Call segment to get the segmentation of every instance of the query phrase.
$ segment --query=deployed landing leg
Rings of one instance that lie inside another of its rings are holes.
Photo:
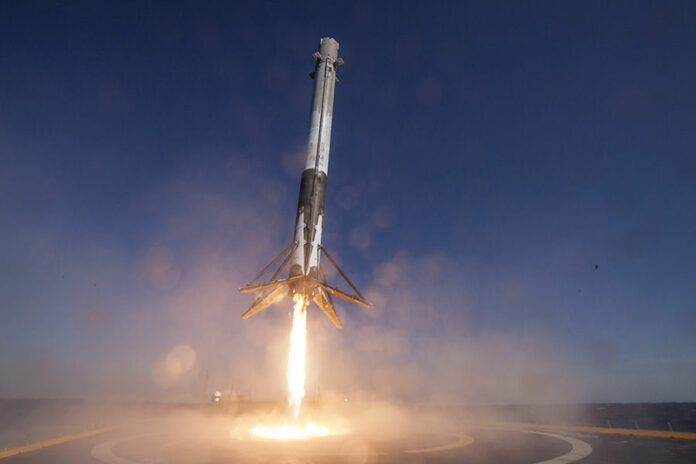
[[[256,277],[239,290],[242,293],[251,293],[256,291],[265,290],[287,282],[288,279],[285,279],[277,281],[275,280],[284,267],[286,266],[293,252],[298,245],[299,244],[295,241],[284,250],[270,263],[258,273]],[[255,283],[260,278],[283,257],[285,258],[279,267],[274,273],[269,281],[264,283]]]
[[[249,308],[242,316],[243,319],[246,319],[271,305],[280,301],[287,293],[287,288],[283,285],[279,285],[273,290],[255,299],[251,306]]]
[[[269,306],[280,301],[286,295],[288,290],[286,286],[292,279],[275,280],[279,274],[285,267],[290,259],[292,253],[298,245],[297,242],[294,242],[284,250],[259,273],[256,277],[240,290],[241,293],[246,293],[258,291],[265,291],[265,293],[256,299],[249,308],[241,317],[245,319],[255,314]],[[284,257],[286,257],[268,282],[256,284],[255,282],[260,278],[279,261]]]
[[[335,308],[331,294],[327,294],[322,288],[318,288],[313,298],[313,300],[317,305],[332,322],[337,328],[342,328],[342,324],[335,310]],[[319,271],[323,284],[327,285],[326,280],[321,264],[319,267]]]
[[[324,281],[319,283],[319,286],[325,290],[330,294],[336,296],[352,303],[357,304],[366,308],[370,308],[371,304],[367,301],[361,293],[343,271],[337,263],[326,250],[323,246],[319,245],[320,250],[323,252],[334,267],[357,295],[351,295],[337,288],[329,286],[326,282],[325,278],[322,277]]]

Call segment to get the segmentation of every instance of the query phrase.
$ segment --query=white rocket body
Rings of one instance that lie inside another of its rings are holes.
[[[343,63],[338,57],[339,44],[333,38],[323,38],[320,42],[319,50],[314,56],[316,63],[311,111],[306,163],[302,176],[295,227],[294,240],[299,244],[293,252],[290,264],[289,277],[304,275],[318,278],[320,255],[319,248],[321,241],[327,176],[330,150],[334,95],[336,80],[336,67]]]
[[[315,71],[311,75],[314,80],[306,163],[302,173],[293,239],[293,243],[244,287],[239,290],[244,293],[260,291],[264,292],[242,317],[247,318],[281,299],[286,295],[302,294],[307,301],[313,300],[338,328],[343,327],[334,307],[332,295],[365,307],[371,306],[321,245],[327,175],[330,149],[336,70],[344,61],[338,57],[339,43],[331,38],[321,38],[318,50],[313,56],[316,61]],[[357,295],[349,294],[327,284],[320,263],[320,255],[322,251]],[[254,283],[285,256],[285,259],[268,282],[258,284]],[[289,264],[289,272],[287,279],[275,280],[284,267]]]

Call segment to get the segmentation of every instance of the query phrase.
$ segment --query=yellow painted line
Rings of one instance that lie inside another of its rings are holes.
[[[628,435],[644,437],[667,438],[671,438],[691,440],[696,440],[696,433],[650,430],[645,430],[618,428],[607,428],[597,427],[575,426],[551,425],[519,423],[505,423],[500,425],[530,429],[547,430],[555,430],[566,431],[583,432],[605,434]]]
[[[100,434],[113,429],[115,427],[108,427],[70,435],[55,438],[25,445],[13,448],[8,448],[0,450],[0,459],[1,459],[13,456],[64,443],[83,438]]]
[[[463,447],[469,445],[474,442],[473,438],[467,435],[457,435],[458,440],[453,443],[441,446],[435,447],[418,449],[406,450],[403,452],[411,454],[426,453],[441,451]]]

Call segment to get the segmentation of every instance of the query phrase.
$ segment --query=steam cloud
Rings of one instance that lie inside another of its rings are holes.
[[[56,280],[34,300],[13,299],[13,317],[26,319],[26,325],[38,324],[31,312],[50,303],[56,310],[60,336],[39,340],[27,351],[0,359],[4,376],[1,395],[19,397],[108,398],[201,401],[212,391],[233,387],[248,398],[283,398],[291,301],[283,301],[243,323],[239,316],[250,300],[235,291],[287,242],[295,196],[292,184],[258,176],[263,169],[239,158],[232,158],[221,177],[201,168],[153,189],[142,198],[134,213],[155,220],[146,241],[127,247],[112,236],[71,237],[59,224],[51,231],[32,224],[23,225],[23,240],[36,251],[28,259],[29,267],[49,269],[45,280]],[[478,310],[464,284],[451,277],[458,275],[458,262],[429,251],[399,253],[372,269],[350,270],[371,284],[366,293],[375,309],[362,310],[339,304],[338,310],[347,327],[337,333],[317,310],[309,313],[308,390],[354,398],[380,398],[421,402],[502,402],[573,401],[582,394],[582,382],[558,355],[553,339],[531,334],[471,330]],[[392,212],[375,212],[379,228],[399,227]],[[341,205],[330,214],[341,215]],[[343,240],[357,240],[354,233]]]

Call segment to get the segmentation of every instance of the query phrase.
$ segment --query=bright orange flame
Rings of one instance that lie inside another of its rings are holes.
[[[305,395],[304,385],[305,379],[306,337],[307,332],[306,319],[306,299],[301,294],[295,294],[293,298],[294,302],[294,307],[292,328],[290,336],[290,346],[288,368],[288,387],[289,393],[288,402],[295,421],[298,419],[302,401]]]
[[[280,439],[287,439],[304,440],[308,438],[323,436],[344,434],[346,432],[341,429],[329,429],[329,427],[318,425],[310,421],[305,425],[284,423],[273,426],[258,425],[251,429],[251,434],[257,437],[263,438]]]
[[[293,297],[294,302],[293,321],[290,336],[290,345],[288,365],[288,386],[289,394],[288,401],[290,410],[293,416],[294,422],[290,423],[282,423],[271,426],[259,424],[253,427],[249,432],[254,436],[259,438],[304,440],[310,438],[331,435],[338,435],[348,433],[348,430],[342,427],[334,427],[330,429],[325,426],[318,425],[308,420],[302,425],[298,420],[302,401],[305,395],[304,385],[305,381],[305,367],[307,336],[306,311],[307,299],[296,293]]]

